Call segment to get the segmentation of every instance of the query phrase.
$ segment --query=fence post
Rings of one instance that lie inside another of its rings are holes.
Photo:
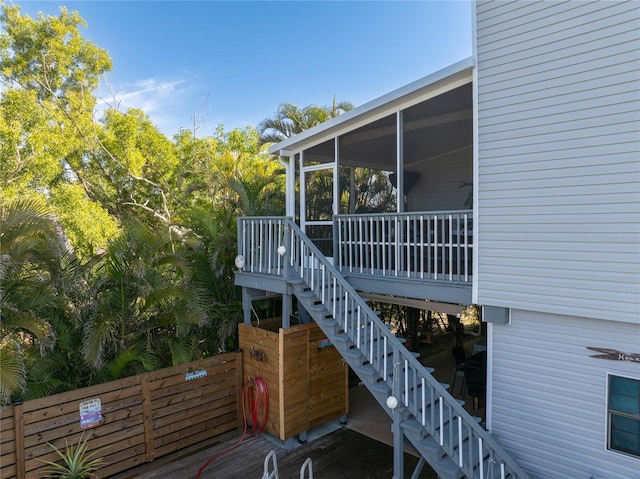
[[[14,404],[14,422],[15,444],[16,470],[17,479],[24,479],[26,474],[25,459],[24,434],[24,427],[23,404],[24,403],[20,402]]]
[[[142,399],[143,421],[144,426],[145,448],[145,462],[152,462],[155,457],[153,429],[153,422],[151,402],[151,393],[147,374],[140,375],[140,380]]]
[[[236,382],[237,410],[237,418],[238,428],[240,431],[244,431],[244,418],[242,413],[243,409],[242,400],[242,392],[244,384],[243,362],[242,357],[242,351],[240,350],[236,352],[235,362]]]

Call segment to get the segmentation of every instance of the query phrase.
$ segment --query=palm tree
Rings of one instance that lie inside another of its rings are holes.
[[[145,224],[127,227],[125,234],[111,245],[102,263],[98,266],[91,296],[95,299],[87,313],[83,346],[84,357],[92,367],[100,369],[109,364],[120,363],[114,370],[123,372],[125,363],[129,366],[136,362],[146,369],[152,366],[171,365],[165,357],[152,358],[155,347],[167,336],[174,336],[179,339],[190,335],[196,326],[207,323],[206,296],[202,289],[193,285],[190,280],[190,267],[184,255],[175,250],[169,234],[164,228],[149,229]]]
[[[355,107],[349,102],[337,102],[335,97],[330,107],[323,107],[314,105],[310,105],[300,109],[295,105],[287,102],[283,103],[278,107],[275,117],[263,120],[258,126],[258,130],[261,144],[270,143],[276,143],[281,141],[321,123],[353,109]]]
[[[48,320],[48,312],[59,307],[62,299],[55,288],[60,276],[60,263],[64,250],[56,230],[56,226],[43,203],[33,198],[0,205],[0,402],[6,402],[14,395],[23,391],[26,383],[26,370],[24,362],[25,349],[37,349],[44,351],[53,344],[54,332]]]

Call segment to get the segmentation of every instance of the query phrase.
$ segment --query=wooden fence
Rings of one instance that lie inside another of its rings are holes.
[[[51,396],[0,409],[0,479],[26,479],[43,477],[44,460],[55,461],[59,458],[47,443],[64,450],[66,440],[69,444],[76,443],[82,434],[89,438],[88,450],[100,449],[99,457],[105,458],[105,465],[100,469],[99,477],[104,478],[204,440],[241,427],[240,400],[242,385],[241,353],[228,353],[223,355],[116,381]]]

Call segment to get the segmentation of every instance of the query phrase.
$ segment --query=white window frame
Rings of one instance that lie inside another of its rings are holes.
[[[611,378],[615,377],[632,380],[640,383],[640,378],[626,375],[623,374],[607,373],[606,382],[606,450],[612,452],[635,458],[640,459],[640,449],[637,454],[630,452],[614,448],[611,444],[612,440],[611,433],[611,422],[612,410],[610,406],[611,398],[611,392],[610,388]],[[632,415],[631,417],[640,421],[640,410],[638,416]]]

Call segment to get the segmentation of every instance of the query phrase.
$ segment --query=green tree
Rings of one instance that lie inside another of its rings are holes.
[[[28,189],[48,189],[67,175],[71,166],[83,160],[88,149],[95,147],[96,127],[93,117],[96,100],[92,92],[98,84],[99,76],[111,68],[111,61],[107,53],[82,37],[79,28],[86,25],[76,12],[72,13],[62,7],[58,17],[40,15],[36,20],[21,14],[18,6],[3,5],[0,20],[3,28],[0,37],[0,81],[3,90],[0,105],[0,188],[5,196],[14,196]]]
[[[330,107],[325,107],[314,105],[307,106],[302,109],[293,104],[285,102],[279,106],[274,117],[263,120],[258,127],[261,143],[277,143],[283,140],[348,111],[353,110],[353,105],[349,102],[336,102],[335,97]]]
[[[111,245],[103,261],[97,267],[96,276],[90,296],[96,298],[86,316],[83,353],[88,363],[95,368],[99,368],[122,355],[136,352],[136,356],[141,356],[143,351],[152,352],[155,345],[166,336],[175,335],[178,339],[190,335],[193,326],[207,323],[205,293],[189,281],[189,266],[182,253],[173,251],[172,243],[166,230],[160,229],[153,230],[142,225],[126,227],[125,234]],[[149,357],[140,363],[146,368],[153,363],[163,364],[164,358],[160,357],[154,362]]]

